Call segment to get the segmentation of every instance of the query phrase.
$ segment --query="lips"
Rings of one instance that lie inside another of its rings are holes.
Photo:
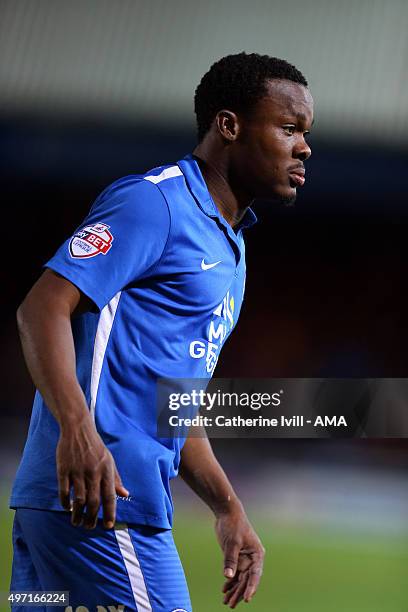
[[[289,173],[292,186],[299,187],[304,185],[305,181],[305,172],[304,168],[298,168],[291,170]]]

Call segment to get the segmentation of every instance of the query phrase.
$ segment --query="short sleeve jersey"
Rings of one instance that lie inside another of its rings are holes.
[[[81,226],[60,248],[46,266],[70,281],[92,300],[96,308],[72,320],[77,364],[77,376],[102,439],[111,452],[130,497],[117,499],[117,520],[168,528],[172,525],[172,503],[169,482],[177,475],[183,439],[177,438],[163,440],[157,437],[156,406],[157,378],[209,378],[213,373],[221,348],[236,324],[243,299],[245,279],[245,255],[243,229],[253,224],[257,218],[249,208],[235,232],[220,214],[210,195],[197,163],[191,155],[174,165],[156,168],[143,175],[128,176],[115,182],[99,195]],[[12,492],[11,506],[61,510],[58,495],[55,456],[59,433],[58,425],[38,391],[35,397],[28,437]]]

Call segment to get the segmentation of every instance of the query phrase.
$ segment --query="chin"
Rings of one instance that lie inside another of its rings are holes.
[[[289,207],[295,203],[297,195],[296,189],[292,189],[288,190],[284,190],[277,192],[275,192],[266,197],[260,199],[266,200],[272,202],[276,204],[280,204]]]
[[[296,190],[294,193],[280,196],[277,201],[287,207],[293,206],[295,203],[297,195]]]

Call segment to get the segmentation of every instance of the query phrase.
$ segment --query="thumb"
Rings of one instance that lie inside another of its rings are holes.
[[[240,548],[236,543],[230,543],[226,545],[224,553],[224,576],[228,578],[233,578],[236,572],[237,568],[239,554]]]
[[[115,468],[115,489],[117,494],[123,497],[127,497],[129,496],[129,492],[123,485],[120,477],[116,467]]]

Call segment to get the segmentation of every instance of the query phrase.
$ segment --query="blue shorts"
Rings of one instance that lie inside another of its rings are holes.
[[[67,612],[100,612],[134,611],[139,612],[191,612],[191,605],[184,573],[174,541],[171,530],[159,529],[150,526],[118,524],[115,529],[105,530],[100,520],[94,530],[71,526],[70,513],[19,508],[16,512],[13,530],[14,553],[11,586],[11,591],[69,591],[69,605]],[[53,612],[62,608],[46,606],[40,607],[13,605],[13,612]]]

